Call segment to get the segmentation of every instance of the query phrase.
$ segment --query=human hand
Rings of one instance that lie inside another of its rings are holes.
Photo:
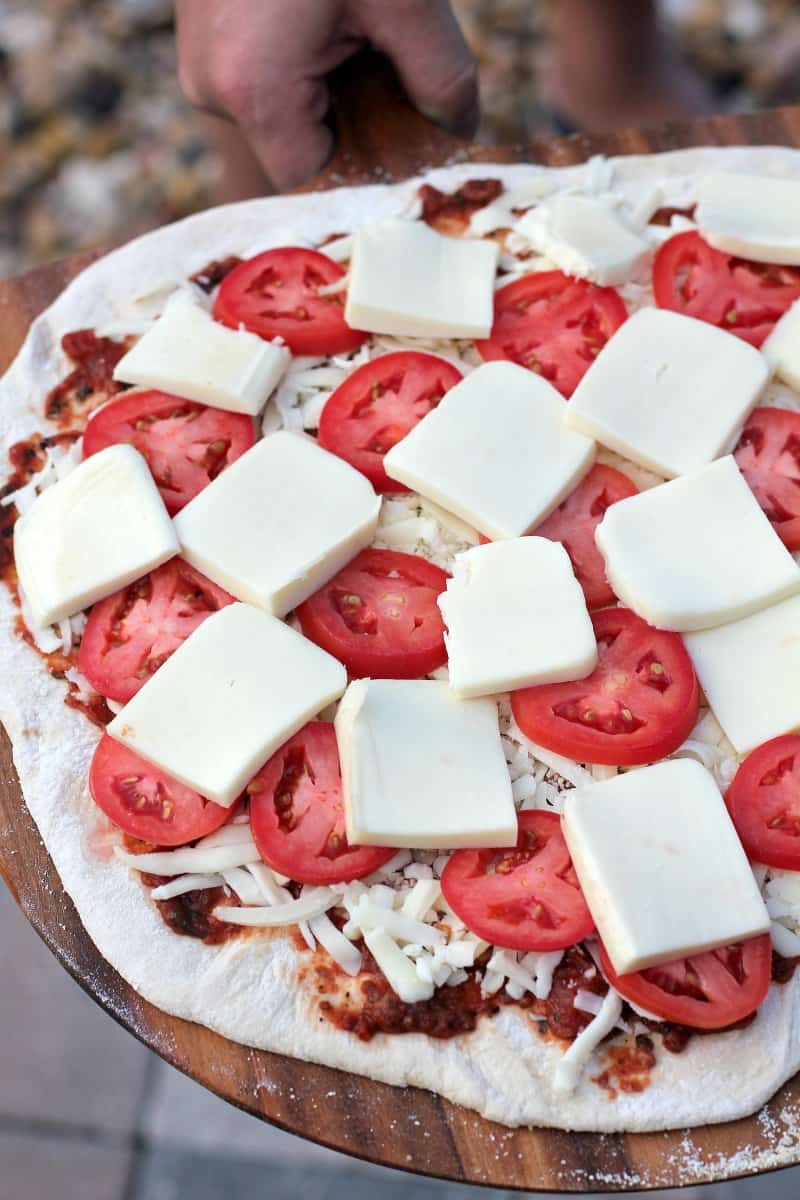
[[[455,133],[472,134],[478,119],[477,67],[464,40],[448,0],[224,0],[177,0],[179,70],[181,85],[189,100],[201,109],[235,121],[271,182],[281,191],[301,183],[322,168],[333,150],[333,135],[323,122],[330,103],[325,76],[367,43],[384,52],[392,62],[409,97],[419,110]]]

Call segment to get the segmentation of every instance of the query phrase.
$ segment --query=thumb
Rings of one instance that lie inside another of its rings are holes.
[[[410,99],[422,113],[454,134],[470,138],[476,131],[480,114],[477,64],[467,44],[448,0],[403,0],[387,4],[377,0],[368,22],[375,27],[366,30],[373,44],[390,58]]]

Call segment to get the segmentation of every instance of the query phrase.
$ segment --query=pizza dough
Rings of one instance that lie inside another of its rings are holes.
[[[773,988],[753,1023],[743,1031],[694,1037],[683,1054],[660,1053],[647,1090],[610,1100],[586,1073],[572,1096],[555,1096],[551,1083],[562,1050],[534,1035],[526,1018],[511,1005],[493,1019],[482,1019],[475,1032],[440,1042],[420,1035],[379,1035],[367,1044],[317,1018],[311,996],[296,984],[297,967],[305,959],[286,937],[250,937],[213,946],[171,933],[135,876],[112,857],[113,834],[87,795],[86,778],[99,731],[62,701],[65,685],[48,675],[36,653],[12,633],[16,612],[7,589],[0,587],[0,714],[13,742],[14,758],[25,798],[66,889],[98,950],[141,995],[167,1012],[197,1022],[239,1042],[358,1073],[389,1083],[427,1088],[499,1122],[595,1131],[656,1130],[731,1119],[751,1113],[800,1067],[800,974],[786,986]],[[84,327],[122,331],[161,307],[166,293],[210,261],[234,254],[247,256],[272,246],[317,242],[335,230],[353,230],[362,222],[396,215],[411,203],[420,179],[397,185],[339,189],[332,192],[257,200],[210,211],[142,237],[87,268],[33,325],[20,354],[0,384],[0,435],[4,448],[46,427],[40,406],[45,395],[66,373],[59,341],[62,333]],[[614,160],[614,188],[642,201],[660,184],[665,205],[681,206],[693,201],[698,173],[710,167],[800,176],[800,151],[767,147],[695,150]],[[557,169],[481,164],[432,170],[426,180],[449,191],[468,178],[493,176],[514,187],[538,172],[565,187],[585,180],[593,165]]]

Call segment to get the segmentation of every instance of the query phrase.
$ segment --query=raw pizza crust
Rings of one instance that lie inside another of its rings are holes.
[[[305,959],[285,937],[250,937],[214,947],[170,932],[134,874],[115,862],[86,789],[87,771],[100,731],[63,703],[64,685],[46,673],[37,655],[12,632],[16,612],[6,588],[0,587],[0,716],[9,734],[24,797],[63,883],[98,950],[141,996],[170,1014],[200,1023],[237,1042],[361,1074],[390,1084],[424,1087],[499,1122],[601,1132],[658,1130],[728,1120],[752,1113],[800,1068],[800,978],[772,990],[751,1026],[741,1031],[693,1038],[684,1054],[660,1053],[649,1087],[641,1094],[620,1093],[615,1102],[589,1080],[589,1069],[572,1096],[554,1096],[551,1083],[561,1049],[538,1038],[523,1015],[510,1006],[493,1019],[483,1019],[474,1033],[443,1041],[418,1035],[378,1036],[366,1044],[320,1020],[307,993],[295,983],[297,968]],[[92,265],[35,322],[15,362],[0,383],[0,439],[3,448],[47,426],[40,413],[43,396],[66,372],[59,339],[65,331],[139,319],[148,305],[131,301],[151,294],[156,310],[165,292],[213,259],[293,243],[316,242],[333,232],[350,231],[366,220],[399,213],[412,199],[420,179],[393,186],[381,185],[251,201],[206,212],[142,237]],[[614,160],[614,188],[636,197],[661,184],[664,205],[690,203],[698,172],[715,167],[800,176],[800,152],[788,148],[698,149]],[[511,186],[541,170],[563,186],[583,183],[592,167],[549,168],[479,164],[432,170],[425,179],[448,191],[468,178],[491,175]]]

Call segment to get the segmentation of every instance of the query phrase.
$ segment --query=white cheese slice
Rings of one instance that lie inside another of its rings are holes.
[[[449,686],[461,698],[489,695],[528,686],[584,678],[597,666],[596,642],[582,589],[575,578],[568,554],[562,544],[540,537],[525,537],[481,545],[456,556],[453,575],[437,601],[447,628],[445,639],[448,652]]]
[[[445,849],[466,846],[508,846],[516,843],[517,825],[511,785],[500,738],[496,705],[488,700],[457,700],[444,682],[425,680],[363,680],[352,681],[339,707],[335,722],[341,765],[347,833],[350,843]]]
[[[800,599],[796,596],[743,619],[712,629],[686,635],[684,640],[707,700],[724,732],[739,754],[744,754],[770,739],[800,728]],[[743,569],[748,571],[747,558],[742,558]]]
[[[14,533],[15,559],[20,583],[37,626],[46,626],[70,616],[139,578],[180,551],[176,533],[144,458],[132,446],[119,444],[107,448],[85,460],[69,474],[43,491],[26,513],[17,520]]]
[[[776,324],[762,346],[762,353],[773,373],[781,380],[796,390],[800,391],[800,301],[795,301]]]
[[[340,663],[279,620],[245,604],[233,604],[217,612],[198,627],[107,727],[110,735],[202,795],[222,806],[230,806],[273,752],[309,720],[344,692],[347,675]]]
[[[495,242],[450,238],[437,233],[422,222],[394,219],[361,227],[354,236],[345,318],[352,328],[399,336],[448,338],[452,337],[487,338],[493,322],[493,288],[499,248]]]
[[[113,378],[124,382],[157,389],[214,407],[255,416],[260,413],[288,367],[291,358],[287,348],[264,340],[245,330],[233,330],[214,321],[208,312],[187,293],[179,292],[170,301],[159,318],[116,365]]]
[[[649,243],[625,225],[611,206],[597,197],[575,193],[560,193],[545,200],[520,218],[514,227],[535,249],[551,260],[564,272],[603,285],[622,284],[635,275],[650,254]]]
[[[592,440],[567,428],[563,422],[567,404],[552,385],[534,373],[510,362],[491,362],[478,367],[447,393],[441,403],[387,453],[383,463],[388,474],[456,515],[491,539],[514,538],[526,533],[556,507],[592,466],[596,446]]]
[[[749,863],[712,774],[696,762],[684,759],[658,763],[567,793],[562,822],[564,835],[587,903],[615,971],[622,975],[751,937],[769,930],[770,920]]]
[[[729,450],[768,380],[768,367],[762,355],[746,342],[710,324],[668,310],[645,308],[633,314],[605,345],[580,382],[566,410],[566,424],[641,465],[669,478],[694,470]]]
[[[701,177],[695,219],[704,238],[713,246],[729,253],[762,262],[800,265],[800,180],[733,172],[713,172]]]
[[[800,569],[773,529],[730,455],[697,471],[610,505],[595,533],[596,542],[604,558],[608,580],[617,597],[655,627],[682,632],[713,627],[767,607],[800,590]]]
[[[189,562],[236,597],[281,617],[316,591],[373,539],[381,505],[367,479],[336,455],[330,454],[305,435],[279,430],[258,442],[184,508],[175,521],[183,555]]]

